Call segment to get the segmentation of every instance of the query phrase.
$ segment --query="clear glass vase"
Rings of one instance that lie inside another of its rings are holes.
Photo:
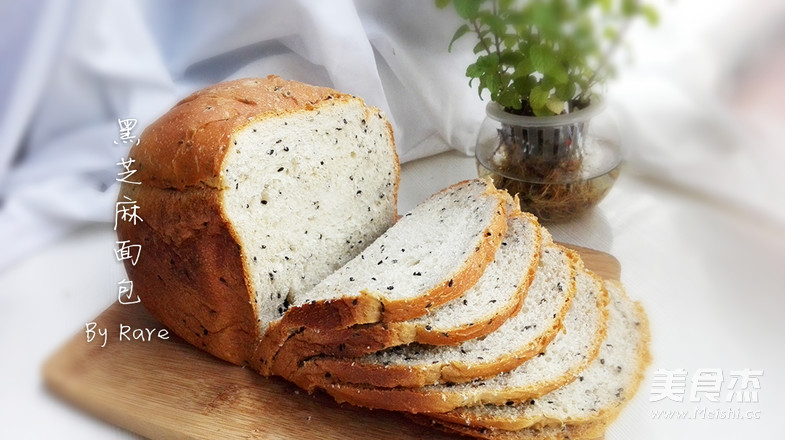
[[[587,107],[568,114],[543,117],[522,116],[509,113],[496,103],[490,102],[486,108],[486,117],[480,128],[475,152],[479,177],[490,176],[497,187],[506,189],[519,198],[522,210],[534,213],[542,222],[555,222],[569,220],[585,213],[603,199],[618,177],[623,156],[619,143],[618,129],[600,101]]]

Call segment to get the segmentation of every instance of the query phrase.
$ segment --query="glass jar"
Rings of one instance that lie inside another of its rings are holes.
[[[492,101],[486,108],[486,116],[479,131],[475,154],[480,177],[490,176],[497,187],[507,189],[510,194],[518,196],[522,210],[534,213],[542,222],[555,222],[569,220],[585,213],[603,199],[618,177],[622,160],[622,153],[619,143],[617,126],[599,101],[585,108],[567,114],[541,117],[522,116],[509,113]]]

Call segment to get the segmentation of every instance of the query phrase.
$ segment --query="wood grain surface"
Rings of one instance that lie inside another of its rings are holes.
[[[373,411],[337,404],[322,392],[311,396],[279,378],[264,378],[250,370],[226,363],[190,346],[173,334],[166,340],[154,338],[150,341],[119,340],[120,324],[137,329],[162,329],[161,325],[148,314],[141,304],[125,305],[115,303],[95,319],[96,328],[108,328],[108,342],[102,347],[103,338],[87,343],[84,330],[75,336],[43,365],[43,379],[51,391],[95,416],[142,436],[154,439],[341,439],[453,439],[457,438],[414,424],[399,414],[379,410]],[[613,256],[594,250],[571,246],[580,253],[587,267],[606,279],[619,279],[620,265]]]

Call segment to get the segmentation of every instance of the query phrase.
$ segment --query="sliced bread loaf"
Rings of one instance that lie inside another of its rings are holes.
[[[456,184],[434,195],[413,209],[360,254],[308,291],[291,295],[289,310],[281,310],[282,318],[271,326],[256,357],[259,361],[258,369],[265,374],[272,374],[272,360],[280,348],[289,338],[310,328],[322,331],[334,331],[361,324],[404,321],[426,315],[430,310],[462,295],[475,284],[493,258],[507,230],[506,207],[510,198],[506,192],[496,190],[490,180],[472,180]]]
[[[245,79],[218,84],[192,94],[149,126],[130,152],[134,181],[142,184],[123,183],[119,201],[133,200],[144,222],[118,222],[118,240],[142,247],[137,260],[125,260],[127,273],[143,303],[152,315],[188,342],[232,363],[244,364],[252,357],[263,334],[295,295],[307,291],[362,250],[396,221],[399,166],[390,125],[378,109],[366,106],[362,100],[327,88],[316,87],[272,77]]]
[[[606,281],[606,287],[610,294],[609,318],[607,336],[601,347],[599,355],[588,368],[581,373],[578,380],[545,395],[538,399],[511,406],[488,405],[462,408],[443,414],[433,414],[434,419],[474,428],[488,428],[492,431],[506,431],[511,432],[532,431],[531,427],[556,429],[566,424],[576,430],[585,425],[601,425],[610,423],[636,392],[643,378],[643,373],[650,361],[649,348],[649,332],[646,315],[641,306],[628,298],[618,282]],[[521,432],[519,438],[529,438],[526,432]],[[508,438],[502,434],[497,438]]]
[[[435,385],[418,388],[395,388],[389,389],[360,385],[337,383],[324,386],[325,391],[339,401],[366,407],[419,413],[424,412],[446,412],[462,406],[472,406],[487,403],[504,404],[508,402],[514,403],[541,396],[572,381],[597,355],[605,335],[608,295],[600,279],[581,266],[577,275],[577,292],[563,323],[563,332],[558,334],[543,352],[507,373],[503,373],[489,379],[460,384]]]
[[[457,346],[428,346],[413,344],[394,348],[355,359],[347,359],[328,357],[317,357],[306,361],[296,374],[308,376],[307,380],[299,379],[294,382],[324,385],[334,382],[364,384],[380,387],[420,387],[440,383],[457,383],[488,378],[513,369],[542,351],[560,330],[562,321],[569,308],[576,289],[574,256],[555,244],[549,244],[543,249],[536,275],[522,307],[518,314],[508,319],[500,328],[484,337],[466,341]]]
[[[531,282],[539,259],[541,243],[541,229],[533,216],[522,213],[513,207],[507,207],[513,211],[508,217],[508,230],[494,260],[486,269],[482,277],[463,296],[444,305],[431,308],[431,312],[413,320],[368,326],[364,325],[329,331],[308,328],[292,337],[281,347],[274,361],[277,373],[287,376],[296,371],[301,360],[320,355],[340,357],[358,357],[390,347],[416,342],[426,344],[455,344],[493,332],[507,319],[518,312]]]

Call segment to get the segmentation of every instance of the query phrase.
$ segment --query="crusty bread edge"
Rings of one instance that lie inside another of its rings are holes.
[[[526,419],[520,420],[507,420],[485,419],[481,421],[468,419],[464,416],[447,413],[430,415],[441,422],[452,423],[461,426],[467,426],[477,429],[485,428],[512,431],[517,431],[533,427],[538,428],[549,426],[554,427],[566,424],[577,426],[588,424],[596,424],[610,425],[618,416],[626,404],[635,396],[644,377],[646,370],[651,363],[650,342],[651,335],[648,318],[642,305],[638,302],[633,302],[628,296],[622,284],[615,280],[605,280],[604,283],[613,284],[621,292],[623,300],[632,302],[640,331],[640,337],[636,350],[637,355],[636,362],[636,371],[630,386],[625,386],[623,403],[610,408],[603,408],[594,416],[587,418],[571,418],[567,420],[561,420],[549,418]]]
[[[279,350],[278,360],[290,365],[297,365],[290,360],[283,360],[282,356],[290,356],[298,352],[300,358],[308,357],[301,354],[332,356],[343,358],[359,357],[388,348],[414,342],[433,345],[457,345],[467,340],[484,336],[498,329],[509,317],[517,315],[521,308],[536,271],[540,256],[542,241],[541,227],[533,215],[518,211],[508,214],[512,217],[523,217],[529,222],[535,233],[536,247],[532,260],[522,275],[514,300],[507,303],[505,307],[488,316],[478,320],[476,324],[462,326],[454,330],[443,331],[429,330],[426,324],[407,321],[355,326],[343,329],[324,331],[318,329],[308,328],[287,340]]]
[[[585,268],[577,253],[568,249],[564,249],[581,270],[585,270],[595,280],[599,293],[596,303],[600,313],[600,326],[593,339],[592,344],[585,358],[558,378],[533,385],[525,388],[507,389],[503,393],[467,395],[415,388],[396,388],[386,389],[375,387],[337,383],[322,388],[340,403],[344,402],[363,407],[417,413],[445,413],[459,407],[486,404],[503,404],[509,401],[518,402],[528,399],[536,398],[565,385],[576,379],[579,373],[589,365],[597,356],[600,350],[601,343],[606,337],[608,312],[607,305],[609,300],[607,291],[599,278]]]
[[[480,234],[478,244],[472,254],[441,283],[415,298],[390,301],[386,301],[373,292],[360,291],[360,295],[329,300],[312,301],[289,309],[280,320],[272,322],[253,357],[251,366],[264,375],[275,374],[275,358],[288,339],[309,329],[316,329],[320,331],[334,331],[360,324],[406,321],[426,314],[431,307],[436,307],[460,296],[473,286],[493,259],[505,235],[507,226],[505,203],[509,197],[507,193],[496,189],[490,180],[486,180],[487,186],[484,194],[497,200],[497,206],[490,223]],[[466,180],[447,187],[433,196],[454,190],[455,187],[468,184],[472,180]],[[319,353],[294,353],[302,359]]]
[[[435,428],[444,432],[490,440],[597,440],[602,438],[609,423],[603,419],[593,422],[544,427],[543,429],[528,428],[517,431],[511,431],[489,428],[476,428],[455,423],[432,419],[425,416],[406,414],[407,418],[420,425]]]
[[[401,387],[406,388],[422,387],[428,385],[440,383],[458,383],[481,379],[486,379],[515,368],[536,355],[558,334],[564,317],[569,309],[577,289],[574,276],[575,270],[572,258],[569,254],[571,268],[570,283],[567,288],[566,299],[551,326],[536,339],[522,348],[506,354],[502,357],[482,363],[467,364],[462,362],[456,362],[418,365],[383,365],[360,363],[350,359],[339,359],[320,357],[313,358],[304,363],[297,374],[309,375],[312,387],[322,387],[332,383],[352,383],[387,388]]]

